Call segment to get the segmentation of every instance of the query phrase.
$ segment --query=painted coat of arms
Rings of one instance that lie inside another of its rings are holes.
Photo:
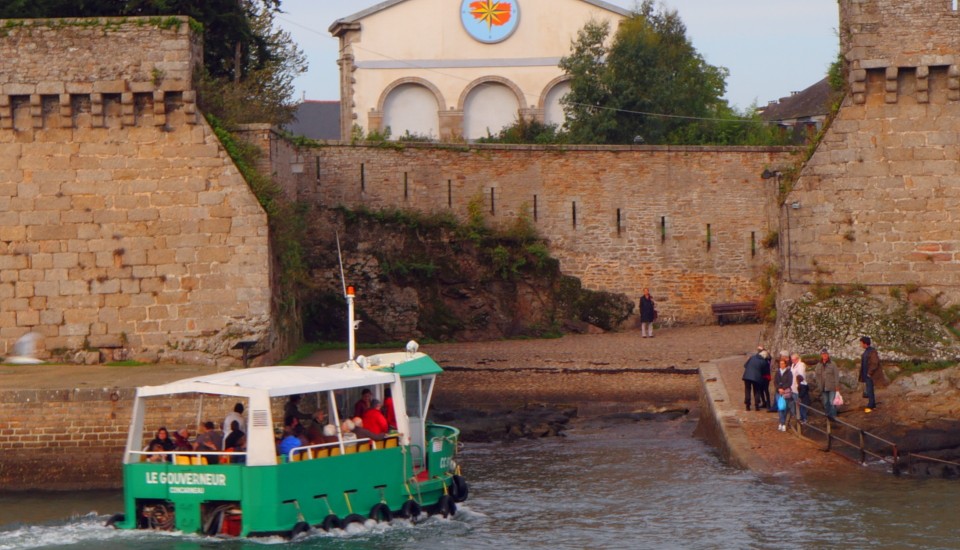
[[[471,37],[481,42],[493,44],[505,40],[511,36],[516,29],[519,22],[519,6],[517,0],[463,0],[461,4],[461,20],[464,28]]]

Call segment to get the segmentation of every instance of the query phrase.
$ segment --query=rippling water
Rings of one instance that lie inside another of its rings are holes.
[[[692,437],[693,422],[683,420],[606,426],[584,424],[565,438],[504,444],[469,444],[460,460],[471,485],[471,498],[451,520],[434,518],[415,526],[406,522],[358,527],[333,534],[317,533],[292,543],[279,538],[245,541],[108,529],[101,526],[110,513],[121,510],[119,492],[60,495],[0,496],[0,550],[28,548],[95,548],[106,550],[135,547],[148,549],[251,548],[280,545],[301,548],[457,548],[480,549],[535,548],[768,548],[841,546],[851,548],[959,548],[956,532],[960,485],[952,481],[899,479],[865,471],[854,465],[842,478],[833,473],[816,480],[766,479],[725,466],[707,445]]]

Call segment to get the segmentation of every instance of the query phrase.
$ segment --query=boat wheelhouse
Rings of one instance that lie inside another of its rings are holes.
[[[212,535],[258,536],[275,534],[294,535],[313,527],[332,528],[369,519],[389,521],[394,517],[416,517],[422,511],[450,515],[467,495],[467,487],[455,464],[459,430],[426,420],[436,376],[443,370],[414,345],[405,352],[381,354],[327,367],[280,366],[245,369],[186,379],[163,385],[138,388],[123,463],[125,513],[114,516],[109,523],[121,529],[161,529]],[[180,418],[220,418],[238,402],[245,406],[246,448],[240,451],[172,451],[159,453],[144,446],[153,433],[146,426],[171,425]],[[318,443],[298,445],[281,455],[276,451],[285,402],[299,394],[325,411],[336,435]],[[342,421],[353,416],[354,400],[367,388],[380,400],[391,395],[396,427],[384,437],[360,437],[342,431]]]

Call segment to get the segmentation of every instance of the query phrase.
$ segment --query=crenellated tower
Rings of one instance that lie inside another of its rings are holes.
[[[960,11],[956,0],[839,0],[841,51],[848,65],[849,89],[833,122],[781,207],[781,249],[784,280],[778,311],[789,312],[791,303],[814,285],[868,289],[876,296],[903,296],[919,289],[945,303],[960,303]],[[865,327],[844,327],[854,334]],[[832,343],[826,334],[823,341],[806,345]],[[849,340],[849,352],[857,352]]]

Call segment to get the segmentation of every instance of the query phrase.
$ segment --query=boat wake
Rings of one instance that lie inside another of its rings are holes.
[[[90,513],[60,521],[29,525],[13,524],[0,528],[0,550],[96,548],[100,550],[126,549],[133,547],[150,547],[155,548],[174,547],[179,550],[217,547],[222,544],[224,548],[249,548],[291,543],[289,539],[278,536],[243,539],[224,537],[208,537],[177,532],[112,529],[103,525],[109,516]],[[461,503],[454,517],[423,516],[415,522],[403,519],[395,519],[390,523],[368,520],[363,524],[356,523],[328,532],[316,528],[294,540],[301,548],[325,547],[334,539],[350,547],[355,542],[366,547],[372,542],[405,539],[412,535],[419,539],[425,537],[429,539],[436,534],[456,535],[471,532],[472,525],[485,520],[486,516]]]

